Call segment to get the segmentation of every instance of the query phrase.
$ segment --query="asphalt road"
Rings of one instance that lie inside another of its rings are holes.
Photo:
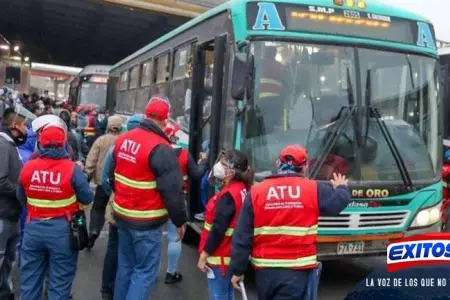
[[[166,257],[163,255],[163,261],[156,287],[150,299],[179,300],[208,300],[206,276],[197,269],[196,266],[198,255],[195,246],[184,245],[179,268],[184,277],[184,281],[171,285],[165,285],[163,281],[165,273]],[[355,260],[346,260],[325,262],[320,287],[319,300],[334,300],[343,299],[347,293],[375,267],[383,264],[383,258],[373,259],[366,258]],[[102,268],[107,239],[106,237],[100,237],[92,251],[88,252],[84,251],[80,253],[77,276],[73,286],[74,299],[79,300],[101,300],[100,292]],[[250,281],[246,285],[248,292],[249,300],[257,300],[254,286]],[[241,299],[237,292],[237,299]]]

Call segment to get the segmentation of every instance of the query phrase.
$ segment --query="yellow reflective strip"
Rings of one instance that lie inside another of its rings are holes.
[[[228,228],[226,232],[225,231],[225,236],[232,236],[232,235],[234,231],[234,229],[232,228]],[[212,225],[206,222],[204,224],[204,228],[206,231],[210,231],[212,226]]]
[[[254,229],[254,235],[284,235],[303,236],[317,234],[318,232],[318,227],[319,226],[315,225],[311,227],[303,227],[287,226],[283,226],[273,227],[265,226],[257,228]]]
[[[317,257],[318,256],[314,255],[312,256],[304,257],[296,259],[271,259],[253,258],[252,256],[251,260],[252,264],[257,267],[283,267],[287,268],[292,267],[301,267],[311,265],[317,263]]]
[[[274,84],[280,86],[280,87],[282,86],[282,82],[272,79],[268,78],[261,78],[260,83]]]
[[[68,206],[76,202],[76,199],[75,195],[69,198],[57,200],[50,200],[31,198],[27,198],[28,204],[29,204],[33,206],[45,208],[60,208]]]
[[[155,218],[164,216],[168,214],[167,210],[165,209],[158,209],[154,210],[140,211],[136,210],[126,209],[120,206],[116,203],[112,202],[113,209],[119,213],[123,215],[132,217],[137,218]]]
[[[268,93],[260,93],[259,96],[260,98],[271,97],[279,96],[280,95],[276,93],[272,93],[266,92]]]
[[[225,265],[229,265],[231,260],[231,258],[229,257],[218,257],[212,256],[207,258],[207,262],[210,264],[217,265],[221,265],[222,263],[222,258]]]
[[[155,189],[156,187],[156,182],[154,181],[138,181],[132,180],[117,173],[114,173],[115,177],[115,180],[125,185],[138,189]]]

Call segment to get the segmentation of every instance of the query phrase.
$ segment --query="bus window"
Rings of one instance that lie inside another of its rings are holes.
[[[187,46],[179,48],[174,51],[174,61],[170,94],[170,98],[172,105],[172,118],[177,121],[180,125],[186,128],[189,128],[189,117],[191,96],[192,92],[191,88],[192,82],[191,74],[192,60],[192,50],[195,44],[192,44]]]
[[[119,90],[124,90],[128,89],[128,71],[126,71],[121,74],[120,79]]]
[[[151,84],[152,80],[153,69],[152,68],[152,60],[145,62],[142,65],[142,69],[141,84],[139,84],[143,87],[144,86],[148,86]]]
[[[129,71],[127,70],[122,73],[120,77],[119,88],[119,94],[117,99],[119,100],[117,103],[116,108],[117,112],[121,112],[121,113],[125,112],[126,104],[125,102],[127,90],[128,89]]]
[[[169,89],[168,83],[170,75],[170,53],[168,53],[163,55],[156,58],[155,63],[155,85],[152,85],[151,92],[152,95],[159,94],[168,97],[168,87]]]
[[[130,72],[130,86],[129,84],[130,89],[132,89],[138,87],[140,71],[140,66],[136,66],[132,68]]]

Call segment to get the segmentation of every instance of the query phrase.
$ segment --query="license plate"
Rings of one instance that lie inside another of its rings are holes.
[[[339,243],[337,246],[337,253],[338,255],[355,254],[359,254],[364,253],[364,242],[345,242],[343,243]]]

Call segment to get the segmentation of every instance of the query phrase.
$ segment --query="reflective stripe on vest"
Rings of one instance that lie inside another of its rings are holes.
[[[279,86],[281,89],[282,85],[282,81],[281,83],[280,81],[269,78],[261,78],[260,80],[261,84],[273,84]]]
[[[271,97],[279,96],[279,94],[277,93],[272,93],[266,92],[268,93],[260,93],[259,96],[260,98]]]
[[[283,226],[273,227],[267,226],[256,228],[254,230],[254,236],[261,235],[284,235],[299,236],[316,235],[318,232],[318,225],[315,225],[311,227],[303,227],[287,226]]]
[[[128,209],[121,207],[116,203],[112,202],[113,209],[118,213],[122,215],[127,216],[134,218],[149,219],[162,217],[167,215],[168,213],[166,209],[160,209],[143,211],[139,210],[134,210]]]
[[[234,229],[232,228],[228,228],[225,233],[225,236],[232,236],[232,235],[234,231]],[[208,231],[210,231],[212,226],[212,225],[206,222],[204,224],[204,229]]]
[[[224,257],[210,256],[212,257],[207,257],[207,263],[211,264],[212,265],[221,265],[223,260],[223,262],[224,265],[229,265],[231,260],[231,258],[229,257]]]
[[[43,199],[27,198],[27,200],[28,204],[29,204],[36,207],[45,208],[63,208],[71,205],[76,202],[76,197],[74,194],[72,197],[64,199],[56,200],[47,200]]]
[[[93,127],[86,127],[85,129],[84,127],[84,132],[85,136],[90,136],[95,135],[95,128]]]
[[[147,189],[145,190],[151,189],[155,189],[156,187],[156,182],[154,181],[135,181],[117,173],[114,173],[115,177],[115,181],[116,180],[122,184],[133,188],[140,189]]]
[[[273,259],[251,258],[251,261],[254,266],[264,268],[264,267],[285,268],[299,267],[303,267],[316,264],[317,262],[317,257],[318,256],[315,255],[311,256],[294,259]]]

